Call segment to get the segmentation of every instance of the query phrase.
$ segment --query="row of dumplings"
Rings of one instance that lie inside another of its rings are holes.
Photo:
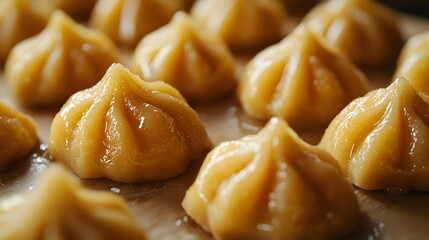
[[[363,74],[342,51],[332,47],[313,32],[310,21],[308,25],[300,25],[283,41],[261,52],[248,65],[237,91],[244,110],[255,118],[268,119],[274,116],[258,134],[220,144],[208,154],[194,184],[190,187],[183,202],[184,210],[200,225],[219,239],[251,238],[274,239],[330,238],[346,235],[356,228],[359,218],[358,203],[349,182],[361,188],[371,190],[381,189],[428,190],[425,159],[429,154],[427,146],[429,118],[429,106],[414,81],[425,68],[412,69],[423,62],[414,60],[421,57],[419,49],[425,35],[413,38],[405,48],[399,61],[409,66],[396,74],[410,77],[410,81],[399,78],[388,87],[368,93],[368,82]],[[185,91],[157,81],[145,82],[121,65],[114,64],[94,86],[78,92],[70,97],[53,121],[48,151],[54,160],[62,162],[83,178],[107,177],[117,181],[128,182],[168,179],[182,173],[191,161],[202,157],[213,147],[201,121],[184,99],[194,100]],[[152,66],[162,66],[163,71],[152,80],[166,79],[169,73],[174,79],[184,75],[209,78],[214,76],[218,79],[202,96],[215,92],[224,79],[224,71],[217,75],[218,68],[208,64],[201,66],[202,56],[211,55],[205,51],[199,54],[198,50],[211,50],[215,45],[230,57],[221,56],[219,62],[227,65],[234,76],[233,58],[223,43],[205,45],[204,34],[198,35],[190,18],[183,13],[178,13],[170,24],[143,39],[142,44],[146,41],[168,46],[164,48],[136,47],[147,54],[149,59],[140,69],[143,80],[151,80]],[[37,142],[34,123],[28,118],[4,106],[0,123],[10,130],[1,140],[4,144],[15,144],[22,149],[10,154],[8,159],[30,152]],[[65,47],[41,57],[48,66],[61,66],[37,71],[37,64],[31,64],[40,80],[44,74],[59,74],[63,77],[73,76],[81,71],[64,72],[78,60],[77,69],[94,69],[78,50],[93,52],[98,45],[81,44],[71,53],[72,59],[60,60]],[[289,126],[296,128],[320,125],[329,125],[319,146],[311,146],[302,141]],[[74,22],[62,13],[55,13],[48,27],[61,26],[61,34],[72,37]],[[370,9],[377,5],[365,0],[347,1],[333,0],[315,9],[350,8],[350,3]],[[30,60],[36,58],[25,54],[50,45],[51,36],[46,36],[37,45],[29,46],[15,57],[24,56]],[[53,170],[44,177],[59,179],[68,184],[62,170]],[[23,64],[10,64],[8,59],[6,66],[6,81],[13,81],[7,66]],[[0,222],[5,221],[7,214],[14,211],[0,211]],[[385,50],[390,55],[381,62],[385,63],[398,52]],[[207,72],[200,75],[195,73],[194,64]],[[69,83],[62,82],[51,89],[58,91]],[[51,86],[40,83],[31,90],[47,88]],[[335,29],[327,31],[327,36],[338,34]],[[347,22],[334,23],[334,26],[347,26]],[[46,180],[41,186],[57,181]],[[180,37],[183,32],[193,37]],[[21,234],[18,230],[4,233]],[[10,141],[11,137],[17,137],[18,141]],[[73,46],[74,41],[70,41],[66,46]],[[186,46],[184,61],[181,57]],[[382,42],[381,47],[390,45]],[[381,27],[379,31],[391,28]]]

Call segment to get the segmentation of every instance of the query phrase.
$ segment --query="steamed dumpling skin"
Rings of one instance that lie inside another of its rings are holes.
[[[42,31],[45,26],[47,21],[41,14],[37,12],[27,4],[26,0],[1,0],[0,3],[0,62],[2,66],[10,52],[17,43]]]
[[[104,32],[120,45],[127,47],[133,47],[140,41],[142,37],[168,23],[172,17],[177,11],[184,10],[187,6],[189,4],[182,0],[99,0],[96,5],[92,14],[90,24],[91,26]]]
[[[237,92],[239,100],[245,112],[252,117],[260,119],[269,119],[274,116],[284,118],[293,128],[325,128],[330,122],[350,101],[365,94],[368,90],[368,81],[363,73],[345,57],[334,49],[329,47],[306,27],[302,25],[281,42],[266,49],[255,56],[246,67],[245,71]]]
[[[188,215],[206,230],[212,233],[215,239],[330,239],[348,234],[355,228],[359,218],[359,210],[356,198],[350,185],[342,173],[339,167],[331,155],[317,147],[306,144],[297,135],[284,121],[278,118],[273,118],[268,123],[259,133],[235,141],[225,142],[219,145],[208,154],[195,181],[187,191],[182,205]]]
[[[36,107],[53,106],[61,106],[75,92],[95,85],[111,64],[120,61],[119,51],[108,37],[100,32],[87,28],[76,23],[69,17],[61,12],[56,12],[52,15],[47,27],[38,35],[22,42],[15,47],[8,58],[5,69],[5,77],[17,101],[26,106]]]
[[[35,122],[32,118],[24,114],[18,112],[1,102],[0,103],[0,171],[2,170],[19,158],[29,155],[31,151],[35,146],[38,140]]]
[[[397,22],[398,16],[387,8],[379,4],[372,0],[333,0],[321,3],[316,7],[306,16],[304,20],[314,32],[323,37],[328,43],[344,52],[354,63],[360,66],[368,68],[377,68],[393,64],[399,53],[403,43],[403,39]]]
[[[191,14],[199,24],[210,32],[214,33],[223,39],[230,48],[238,50],[250,50],[262,48],[280,40],[282,38],[283,24],[287,17],[284,7],[278,0],[199,0],[194,5],[191,11]]]
[[[423,101],[413,88],[409,81],[403,78],[399,78],[388,87],[383,89],[375,90],[349,104],[332,122],[326,131],[321,141],[320,146],[331,153],[338,161],[343,171],[352,183],[365,190],[381,190],[404,191],[414,190],[421,191],[429,191],[429,105]]]
[[[232,91],[235,85],[235,76],[234,59],[232,54],[228,49],[224,42],[216,36],[207,31],[198,28],[190,17],[186,13],[180,12],[175,15],[170,23],[166,26],[146,36],[139,44],[136,49],[132,59],[132,70],[138,74],[144,79],[150,81],[162,80],[170,84],[179,90],[182,95],[190,102],[209,102],[217,99]]]
[[[429,31],[415,36],[408,40],[406,44],[401,52],[400,57],[398,63],[398,67],[393,77],[404,77],[409,79],[414,88],[423,99],[427,102],[429,102]]]
[[[53,159],[67,165],[78,175],[84,178],[92,178],[105,177],[122,182],[130,182],[162,180],[176,176],[184,171],[190,162],[199,158],[211,148],[211,142],[208,137],[205,129],[195,111],[190,108],[178,91],[169,85],[162,82],[146,82],[130,72],[124,67],[118,64],[113,64],[101,81],[93,87],[74,94],[55,117],[52,124],[49,148],[49,152]]]
[[[59,166],[54,165],[49,167],[40,177],[33,191],[25,194],[17,195],[4,199],[0,203],[0,239],[17,240],[31,239],[44,240],[73,240],[80,239],[145,240],[145,235],[138,225],[134,217],[128,209],[125,202],[118,196],[110,192],[104,192],[85,189],[76,182],[68,171]]]

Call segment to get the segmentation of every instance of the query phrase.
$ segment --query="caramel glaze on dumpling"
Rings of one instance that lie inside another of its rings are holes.
[[[50,166],[40,177],[34,188],[31,192],[13,196],[0,201],[0,239],[17,240],[31,239],[44,240],[73,240],[80,239],[145,240],[144,231],[140,228],[135,219],[127,207],[125,201],[113,193],[86,189],[79,185],[70,173],[59,166]]]
[[[224,39],[229,47],[236,50],[250,50],[259,49],[281,40],[283,33],[283,26],[287,16],[284,6],[277,0],[199,0],[194,5],[190,13],[202,27]]]
[[[35,146],[38,140],[35,123],[32,118],[24,114],[17,112],[0,101],[0,171],[21,157],[28,155]]]
[[[331,239],[349,234],[357,225],[360,215],[356,197],[350,185],[332,156],[318,147],[306,144],[284,121],[278,118],[274,118],[258,133],[235,141],[225,142],[219,145],[208,154],[193,185],[188,189],[182,204],[187,214],[206,230],[212,233],[215,239]]]
[[[90,25],[104,32],[120,45],[128,47],[133,47],[140,41],[142,37],[151,32],[168,23],[173,15],[178,11],[186,9],[187,5],[190,4],[182,0],[101,0],[97,2],[91,17]]]
[[[274,116],[283,117],[293,128],[325,128],[330,122],[350,101],[365,94],[368,90],[368,81],[363,73],[342,54],[329,47],[306,27],[302,25],[281,42],[266,49],[255,56],[247,66],[237,92],[240,103],[247,114],[258,119],[269,119]]]
[[[178,91],[164,82],[146,82],[130,72],[124,67],[118,64],[114,64],[109,69],[101,81],[93,87],[74,94],[55,117],[52,124],[49,148],[49,152],[53,159],[67,165],[78,175],[84,178],[92,178],[105,177],[122,182],[130,182],[160,180],[176,176],[183,172],[191,161],[196,160],[203,156],[212,146],[205,129],[196,113],[185,101]]]
[[[399,77],[405,77],[410,81],[414,88],[423,99],[427,102],[429,102],[429,31],[415,36],[409,39],[401,52],[399,60],[397,69],[394,75],[394,78]]]
[[[375,68],[384,67],[393,64],[398,55],[403,44],[403,39],[397,21],[398,17],[394,12],[372,0],[334,0],[321,3],[308,14],[303,21],[307,23],[311,29],[326,40],[330,44],[338,48],[342,51],[356,64],[362,67],[369,68]]]
[[[16,44],[23,40],[40,32],[46,26],[47,19],[28,5],[26,0],[1,0],[0,3],[0,63],[2,66],[10,52]]]
[[[338,161],[343,171],[352,183],[365,190],[378,190],[407,191],[411,190],[424,191],[429,191],[429,104],[424,102],[414,89],[408,80],[401,78],[393,82],[389,87],[373,91],[364,96],[353,101],[334,119],[326,131],[321,141],[320,146],[330,152]]]
[[[236,83],[234,61],[233,55],[225,44],[221,39],[207,31],[198,28],[190,17],[186,13],[180,12],[175,15],[170,23],[164,27],[148,35],[140,42],[135,51],[132,60],[132,70],[138,74],[144,79],[150,81],[154,81],[161,80],[170,84],[179,90],[182,95],[190,102],[209,102],[217,99],[232,91]]]
[[[69,17],[61,12],[56,12],[52,15],[47,27],[41,33],[18,44],[12,51],[7,60],[5,70],[5,77],[17,101],[24,105],[33,107],[60,106],[75,92],[92,86],[96,84],[111,64],[120,61],[120,54],[114,43],[105,35],[97,30],[89,29],[76,23]]]

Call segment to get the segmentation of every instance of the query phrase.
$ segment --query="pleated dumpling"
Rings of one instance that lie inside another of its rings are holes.
[[[78,91],[95,85],[112,63],[120,61],[119,51],[111,40],[106,36],[100,32],[86,28],[76,23],[70,18],[62,12],[55,12],[51,17],[48,25],[43,32],[32,38],[26,40],[17,45],[12,51],[6,63],[5,72],[5,77],[17,101],[24,105],[31,106],[40,106],[61,105],[74,93]]]
[[[49,166],[40,178],[31,192],[13,196],[0,202],[0,239],[8,239],[12,240],[27,239],[47,240],[58,239],[65,240],[88,239],[114,239],[145,240],[145,235],[122,199],[113,193],[97,191],[86,189],[79,185],[68,172],[59,166]]]
[[[326,131],[321,141],[320,146],[328,151],[336,158],[344,172],[352,183],[363,189],[370,190],[378,190],[407,191],[412,190],[429,191],[429,104],[424,102],[416,92],[408,80],[400,78],[384,89],[375,90],[349,104],[332,122]]]
[[[278,0],[199,0],[194,5],[190,13],[202,27],[224,39],[228,46],[234,49],[241,50],[245,50],[262,48],[278,41],[283,37],[283,25],[287,17],[284,7]]]
[[[113,64],[99,83],[91,88],[74,94],[55,117],[52,124],[49,148],[49,152],[54,160],[65,163],[78,175],[84,178],[93,178],[104,177],[123,182],[133,182],[149,180],[159,180],[174,177],[184,171],[190,162],[203,156],[211,147],[211,142],[208,137],[205,129],[195,111],[190,108],[178,91],[169,85],[162,82],[146,82],[130,72],[124,67],[118,64]]]
[[[222,40],[215,36],[201,29],[197,28],[191,18],[185,13],[180,12],[175,15],[170,23],[166,26],[144,37],[137,47],[132,59],[132,70],[137,73],[144,79],[150,81],[162,80],[170,84],[179,90],[188,101],[197,102],[204,102],[211,101],[220,97],[231,91],[235,85],[235,79],[234,60],[232,55]]]
[[[357,65],[370,68],[374,68],[393,64],[399,53],[403,43],[403,39],[397,22],[398,16],[387,8],[379,4],[372,0],[333,0],[322,3],[311,11],[304,20],[314,32],[323,37],[330,44],[338,48],[342,51]]]
[[[394,77],[404,77],[410,80],[412,85],[415,89],[426,102],[429,102],[429,32],[417,35],[408,40],[402,51],[398,62],[398,66]]]
[[[313,128],[326,127],[333,118],[352,100],[365,94],[368,90],[368,82],[364,74],[349,61],[346,57],[327,46],[305,26],[299,26],[295,31],[281,42],[264,50],[254,57],[246,67],[244,75],[238,87],[238,97],[245,112],[250,116],[261,119],[268,119],[273,116],[282,117],[294,128]]]
[[[5,168],[16,160],[29,154],[30,152],[35,146],[38,140],[35,122],[27,115],[17,112],[0,101],[0,171]]]
[[[306,144],[298,136],[284,121],[278,118],[273,118],[268,123],[259,133],[234,141],[222,143],[210,152],[207,156],[194,183],[187,191],[182,205],[189,216],[205,229],[213,234],[216,239],[329,239],[349,234],[357,225],[359,217],[359,208],[352,188],[331,155],[317,147]]]
[[[104,32],[120,45],[129,47],[133,47],[140,41],[142,37],[151,32],[168,23],[174,14],[178,11],[186,9],[186,8],[189,3],[183,0],[99,0],[96,5],[92,14],[90,22],[91,26]]]
[[[27,4],[26,0],[1,0],[0,3],[0,64],[4,63],[8,55],[14,46],[21,41],[40,32],[45,26],[47,20],[40,14]]]

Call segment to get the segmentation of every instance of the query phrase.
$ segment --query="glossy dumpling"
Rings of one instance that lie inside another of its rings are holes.
[[[70,18],[62,12],[55,12],[52,16],[46,29],[35,37],[26,40],[17,45],[13,50],[7,60],[5,70],[5,77],[17,101],[24,105],[33,106],[40,106],[61,105],[74,93],[78,91],[95,85],[112,63],[119,61],[119,51],[108,37],[98,31],[89,29],[76,23]]]
[[[268,123],[259,133],[234,141],[222,143],[210,152],[207,156],[194,183],[187,191],[182,205],[189,216],[205,229],[213,234],[216,239],[330,239],[348,234],[356,227],[359,217],[359,208],[351,186],[346,179],[332,156],[317,147],[306,144],[298,136],[284,121],[278,118],[273,118]]]
[[[182,0],[103,0],[99,0],[96,5],[92,14],[90,24],[91,26],[104,32],[111,37],[114,41],[123,46],[133,47],[140,41],[142,37],[151,32],[168,23],[175,12],[185,9],[187,4]]]
[[[191,11],[192,15],[201,26],[211,32],[216,34],[225,40],[225,41],[232,49],[245,50],[261,48],[278,41],[283,37],[283,24],[287,17],[283,5],[277,0],[199,0],[194,5]]]
[[[304,26],[299,26],[295,31],[281,42],[264,50],[254,57],[246,67],[244,74],[238,88],[238,94],[239,100],[245,112],[250,116],[261,119],[268,119],[273,116],[282,117],[294,128],[313,128],[326,127],[333,118],[353,99],[363,95],[368,91],[368,82],[364,74],[353,65],[346,57],[325,45],[322,41]]]
[[[326,131],[321,141],[320,146],[330,152],[338,161],[343,171],[352,183],[363,189],[370,190],[407,190],[429,191],[429,104],[424,102],[415,91],[408,80],[400,78],[384,89],[375,90],[349,104],[332,122]]]
[[[132,70],[137,73],[144,79],[150,81],[162,80],[170,84],[179,90],[188,101],[197,102],[204,102],[211,101],[220,97],[231,91],[235,85],[234,58],[222,40],[206,31],[197,27],[193,21],[186,13],[181,12],[176,14],[170,23],[166,26],[146,36],[139,44],[136,49],[132,59]]]
[[[190,162],[203,156],[211,147],[211,143],[203,126],[195,111],[190,108],[178,91],[169,85],[162,82],[146,82],[130,72],[124,67],[118,64],[114,64],[99,83],[91,88],[74,94],[55,117],[52,124],[49,148],[50,154],[54,160],[65,163],[78,175],[84,178],[93,178],[104,177],[123,182],[133,182],[149,180],[159,180],[174,177],[184,171]]]
[[[371,0],[333,0],[322,3],[313,9],[304,20],[309,26],[314,31],[319,35],[324,37],[328,43],[340,49],[355,63],[360,66],[374,68],[388,65],[393,63],[397,57],[403,44],[403,40],[397,22],[398,16],[387,8]]]
[[[46,19],[27,4],[26,0],[1,0],[0,3],[0,63],[3,64],[13,47],[18,43],[23,40],[40,32],[46,26]]]
[[[27,115],[17,112],[8,106],[1,102],[0,103],[0,171],[16,160],[30,154],[31,151],[35,146],[38,141],[35,122]]]
[[[429,102],[429,32],[428,32],[415,36],[408,40],[401,53],[398,63],[398,67],[394,76],[397,77],[404,77],[408,78],[415,89],[426,102]]]
[[[77,183],[69,173],[61,167],[53,165],[49,167],[40,177],[33,190],[25,194],[13,196],[0,202],[0,238],[12,240],[27,239],[50,240],[59,239],[64,240],[87,239],[122,239],[145,240],[145,235],[128,209],[125,202],[118,196],[110,192],[104,192],[85,189]]]

